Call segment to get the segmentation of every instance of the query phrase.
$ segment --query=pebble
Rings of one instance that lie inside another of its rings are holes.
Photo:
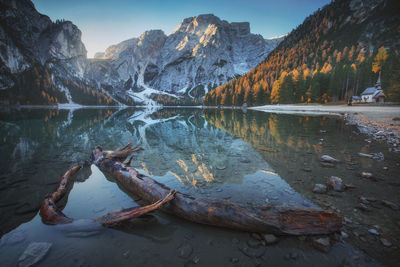
[[[52,245],[51,243],[43,242],[33,242],[28,245],[28,246],[18,260],[18,266],[21,267],[26,267],[34,265],[42,259],[43,259],[50,249]]]
[[[392,202],[386,200],[382,200],[382,204],[385,206],[389,207],[394,210],[398,210],[400,209],[398,205]]]
[[[279,240],[275,235],[271,234],[264,234],[263,237],[267,245],[269,245],[277,243]]]
[[[328,155],[324,155],[320,157],[320,160],[324,162],[332,163],[336,163],[340,162],[340,161]]]
[[[362,153],[358,153],[358,155],[362,157],[373,158],[373,155],[369,154]]]
[[[360,202],[366,205],[370,204],[369,203],[368,199],[364,197],[361,196],[360,198]]]
[[[317,249],[323,252],[328,252],[330,248],[330,241],[329,237],[324,237],[326,238],[321,238],[315,239],[313,240],[312,245]]]
[[[123,255],[124,258],[128,258],[130,253],[129,249],[128,251],[124,252]]]
[[[375,160],[382,161],[384,160],[384,154],[381,152],[377,153],[375,153],[372,158]]]
[[[252,233],[250,236],[254,239],[260,241],[263,239],[261,235],[257,233]]]
[[[327,179],[327,184],[329,188],[333,189],[333,190],[338,192],[342,192],[344,191],[344,187],[343,180],[341,178],[334,176],[332,176]]]
[[[346,232],[342,231],[341,232],[341,237],[344,239],[349,237],[349,236]]]
[[[318,194],[326,193],[327,191],[327,186],[322,184],[315,184],[313,190],[311,190],[315,193],[320,193]]]
[[[361,175],[362,178],[371,179],[373,176],[373,174],[369,172],[362,172]]]
[[[375,229],[369,229],[368,232],[374,235],[378,235],[376,236],[380,235],[378,231]]]
[[[391,247],[392,245],[392,243],[388,240],[384,238],[381,238],[380,240],[382,244],[386,247]]]
[[[329,168],[333,168],[336,166],[334,164],[327,162],[321,162],[321,166],[324,167]]]
[[[364,204],[362,203],[358,203],[360,204],[355,207],[359,209],[360,209],[360,210],[369,212],[372,211],[371,208],[370,208]]]
[[[187,259],[192,254],[193,250],[192,246],[189,244],[185,244],[181,245],[178,249],[179,257],[182,258]]]
[[[350,219],[346,217],[344,217],[345,224],[346,223],[351,223],[354,222]]]
[[[344,184],[345,189],[354,189],[357,187],[352,184]]]
[[[196,264],[200,261],[200,257],[198,256],[194,256],[192,260],[193,263]]]

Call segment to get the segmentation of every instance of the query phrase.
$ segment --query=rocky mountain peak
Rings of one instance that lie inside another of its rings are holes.
[[[178,32],[184,32],[193,34],[197,33],[198,34],[205,31],[209,25],[214,25],[218,27],[222,24],[222,22],[219,18],[212,14],[204,14],[196,16],[187,18],[186,18],[181,22],[174,32],[170,34],[174,34]],[[226,20],[225,23],[227,23]]]
[[[78,57],[82,57],[86,58],[87,51],[84,45],[81,40],[81,32],[71,21],[66,21],[56,24],[52,33],[49,48],[49,53],[51,57],[58,59],[69,59]]]
[[[140,46],[151,44],[152,44],[155,42],[164,42],[167,36],[165,34],[162,30],[151,30],[144,32],[139,38],[137,45]]]

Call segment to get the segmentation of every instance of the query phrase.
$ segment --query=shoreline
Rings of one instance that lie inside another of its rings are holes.
[[[337,115],[342,116],[349,124],[357,126],[360,132],[367,135],[376,140],[386,142],[389,147],[389,151],[400,152],[400,106],[359,106],[337,105],[289,105],[268,105],[255,107],[251,107],[248,109],[274,113],[298,114],[311,115]]]

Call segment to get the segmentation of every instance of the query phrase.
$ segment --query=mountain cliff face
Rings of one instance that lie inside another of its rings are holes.
[[[400,40],[399,36],[400,24],[400,2],[393,0],[335,0],[305,19],[303,23],[293,30],[265,60],[246,74],[223,85],[210,92],[205,98],[205,105],[232,105],[241,106],[244,102],[248,105],[259,105],[271,103],[297,103],[314,102],[325,103],[331,101],[347,101],[354,95],[358,95],[366,88],[374,85],[381,73],[382,87],[389,101],[400,101]]]
[[[110,47],[103,53],[98,53],[95,58],[93,68],[98,68],[98,65],[110,64],[118,75],[109,80],[110,76],[106,75],[106,82],[114,84],[120,81],[128,81],[133,91],[129,93],[134,97],[136,90],[151,88],[177,95],[182,95],[192,98],[201,97],[209,90],[237,76],[245,73],[262,61],[276,46],[283,38],[268,40],[263,39],[261,35],[251,34],[249,23],[229,23],[209,14],[184,19],[173,33],[167,36],[160,30],[147,31],[139,39],[131,39]],[[103,77],[104,73],[91,70],[89,72],[96,73],[98,77]]]
[[[237,76],[245,73],[263,60],[282,39],[264,40],[261,35],[251,34],[249,23],[229,23],[213,15],[202,15],[184,19],[175,31],[167,36],[160,30],[148,30],[138,38],[133,38],[109,47],[104,53],[97,53],[94,59],[87,59],[85,47],[81,40],[81,31],[70,21],[58,21],[54,23],[48,17],[37,12],[30,0],[0,0],[0,102],[4,104],[42,104],[51,105],[63,103],[72,105],[76,104],[95,105],[122,104],[157,104],[156,102],[179,104],[188,104],[199,103],[201,97],[211,89]]]
[[[86,57],[87,52],[84,45],[81,41],[81,32],[75,25],[68,21],[58,21],[54,24],[48,17],[37,12],[32,2],[25,0],[0,0],[0,99],[1,103],[40,104],[74,103],[89,104],[109,104],[115,102],[103,92],[89,87],[85,82],[84,74],[87,62]]]

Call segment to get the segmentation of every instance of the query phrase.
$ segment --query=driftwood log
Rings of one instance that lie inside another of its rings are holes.
[[[176,192],[175,197],[159,209],[163,211],[193,222],[251,232],[271,233],[285,235],[306,235],[327,234],[338,231],[342,225],[342,218],[333,212],[318,209],[300,208],[296,208],[281,206],[274,206],[268,205],[256,207],[239,205],[227,201],[209,198],[201,198],[192,196],[178,192]],[[102,170],[112,175],[126,189],[149,203],[153,203],[165,198],[171,192],[170,188],[158,182],[147,176],[140,174],[133,168],[124,163],[122,161],[134,152],[141,150],[141,148],[132,148],[131,144],[115,151],[104,151],[99,145],[92,153],[91,160],[95,164]]]
[[[74,175],[81,167],[76,165],[64,173],[60,179],[57,189],[52,193],[46,196],[40,207],[40,213],[42,220],[45,224],[54,225],[71,223],[75,220],[68,217],[63,213],[61,209],[57,207],[56,203],[66,195],[67,191],[67,187],[70,181],[72,175]],[[113,226],[121,222],[144,215],[159,208],[173,198],[176,192],[171,190],[165,197],[156,201],[151,205],[140,207],[133,207],[112,212],[93,220],[104,226]]]

